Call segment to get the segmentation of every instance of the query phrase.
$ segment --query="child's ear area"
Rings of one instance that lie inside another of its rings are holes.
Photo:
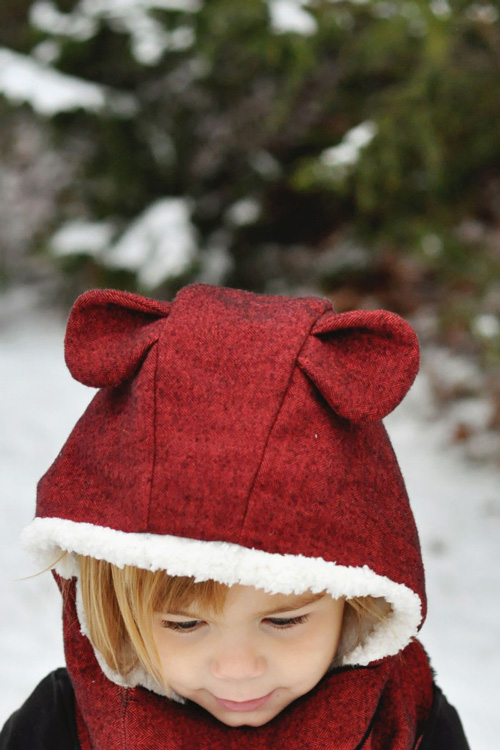
[[[332,408],[338,415],[356,423],[380,420],[397,406],[410,388],[418,371],[419,363],[419,347],[416,333],[406,321],[394,313],[383,311],[356,311],[339,314],[329,310],[317,321],[298,358],[298,365],[316,386]]]
[[[69,317],[65,340],[65,357],[68,368],[75,379],[91,387],[117,386],[131,376],[160,334],[159,329],[162,321],[170,312],[170,303],[157,302],[134,294],[112,290],[92,290],[80,296],[75,303]]]

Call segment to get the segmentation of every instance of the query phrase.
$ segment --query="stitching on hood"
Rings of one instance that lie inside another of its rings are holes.
[[[326,300],[324,300],[324,307],[320,314],[311,324],[295,356],[290,372],[289,377],[268,432],[259,461],[257,466],[246,498],[245,509],[239,530],[240,537],[245,527],[249,511],[249,507],[256,482],[261,470],[271,436],[282,409],[287,396],[290,389],[292,380],[296,370],[299,369],[298,360],[305,345],[311,334],[311,331],[318,321],[332,305]]]

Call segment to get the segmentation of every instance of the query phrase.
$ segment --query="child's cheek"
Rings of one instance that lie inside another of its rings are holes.
[[[168,635],[160,639],[156,639],[156,643],[160,662],[160,668],[163,678],[167,685],[177,691],[176,687],[183,685],[189,685],[192,681],[192,676],[200,673],[201,661],[197,653],[197,649],[190,644],[185,644],[178,638],[174,639]]]

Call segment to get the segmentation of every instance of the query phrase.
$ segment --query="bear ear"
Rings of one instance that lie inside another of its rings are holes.
[[[317,321],[298,358],[298,364],[315,385],[337,414],[356,423],[382,419],[398,405],[411,386],[419,368],[419,348],[416,334],[409,324],[397,315],[387,311],[356,311],[339,314],[329,310]]]
[[[133,374],[152,345],[159,338],[161,321],[169,314],[171,303],[158,302],[134,294],[110,290],[92,290],[81,295],[75,303],[69,317],[65,340],[65,357],[67,365],[73,377],[86,385],[97,387],[117,386]]]

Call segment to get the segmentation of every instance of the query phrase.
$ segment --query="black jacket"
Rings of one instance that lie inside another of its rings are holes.
[[[50,674],[42,681],[23,705],[9,719],[0,734],[0,750],[80,750],[76,726],[73,689],[66,669],[60,668]],[[470,750],[457,712],[447,701],[440,689],[435,686],[433,706],[419,750]]]
[[[80,750],[76,724],[74,694],[68,673],[65,668],[60,668],[50,674],[40,683],[22,706],[7,721],[0,735],[0,750]]]

